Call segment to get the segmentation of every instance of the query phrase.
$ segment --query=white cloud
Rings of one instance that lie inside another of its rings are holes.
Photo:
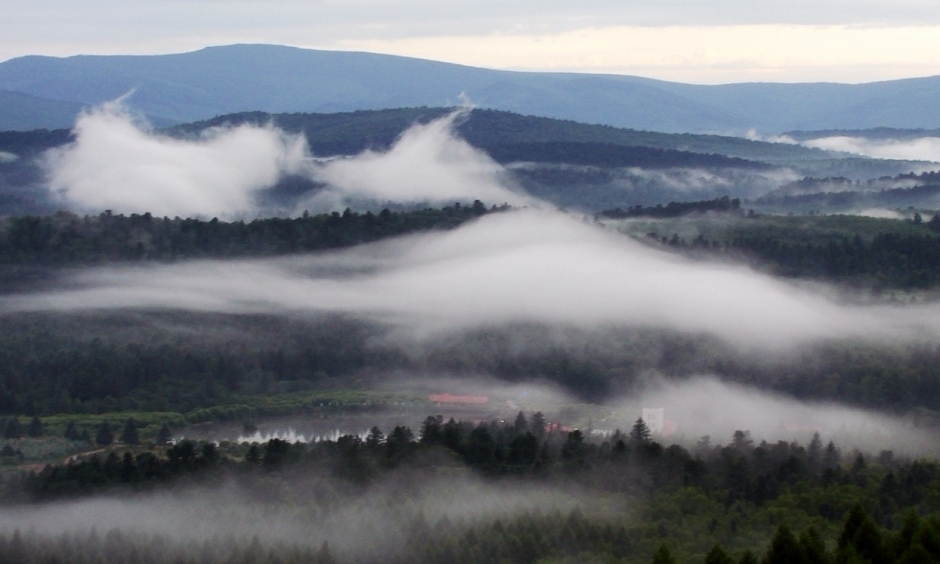
[[[449,203],[479,199],[490,204],[536,205],[536,201],[519,191],[505,188],[509,179],[500,165],[453,133],[453,122],[464,115],[464,109],[426,124],[412,125],[385,153],[368,150],[357,156],[314,162],[303,136],[291,136],[275,128],[246,125],[211,129],[195,140],[170,138],[142,128],[117,101],[80,115],[74,129],[76,142],[47,152],[44,160],[49,188],[67,203],[84,210],[111,209],[117,213],[152,213],[159,216],[230,216],[255,215],[257,191],[272,186],[283,174],[302,174],[327,185],[297,206],[298,210],[329,211],[363,203]]]
[[[316,179],[327,184],[329,189],[318,193],[299,207],[316,210],[342,208],[348,203],[362,201],[407,203],[464,201],[478,199],[490,204],[509,203],[515,205],[533,204],[533,200],[520,192],[510,190],[505,187],[507,179],[501,166],[465,141],[456,137],[452,128],[455,121],[465,115],[462,110],[426,124],[417,124],[406,130],[387,152],[367,151],[353,158],[332,160],[318,166],[313,173]]]
[[[74,129],[75,142],[47,153],[45,161],[49,188],[70,204],[86,210],[112,209],[121,213],[150,212],[156,215],[208,216],[246,213],[254,209],[253,192],[274,184],[282,174],[302,171],[307,155],[306,142],[300,137],[290,137],[270,127],[245,126],[210,130],[199,140],[172,139],[147,131],[134,121],[119,102],[112,102],[79,116]]]

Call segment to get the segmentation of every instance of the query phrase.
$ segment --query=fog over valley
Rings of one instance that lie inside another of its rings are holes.
[[[490,215],[450,232],[419,235],[340,252],[261,261],[189,262],[180,265],[85,269],[66,278],[61,289],[4,296],[1,303],[6,311],[68,310],[105,308],[160,309],[230,312],[263,312],[330,311],[363,314],[429,330],[533,322],[572,324],[584,327],[602,325],[667,328],[689,333],[711,333],[739,345],[779,348],[819,339],[851,337],[912,338],[937,331],[933,306],[848,306],[742,267],[694,261],[670,255],[555,212],[529,210]]]
[[[940,533],[940,300],[940,155],[933,130],[893,129],[787,131],[740,136],[627,129],[475,108],[462,92],[463,106],[355,109],[344,113],[233,113],[177,125],[133,108],[152,88],[146,83],[122,98],[82,109],[72,129],[0,132],[0,562],[449,562],[596,563],[934,562]],[[662,84],[675,106],[691,91]]]

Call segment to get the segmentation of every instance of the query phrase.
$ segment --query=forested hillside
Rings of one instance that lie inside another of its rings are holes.
[[[542,143],[556,143],[571,147],[586,144],[602,146],[642,147],[705,154],[700,156],[717,155],[757,161],[781,162],[788,160],[830,159],[824,151],[796,146],[753,141],[738,137],[698,134],[673,134],[620,128],[485,109],[475,109],[457,123],[456,131],[469,142],[486,151],[502,149],[507,154],[498,160],[505,162],[513,159],[511,150],[514,146],[535,147]],[[288,132],[304,133],[313,152],[323,156],[356,153],[368,148],[379,149],[387,148],[404,129],[416,122],[426,122],[454,111],[450,108],[404,108],[329,114],[308,113],[286,114],[271,114],[260,112],[237,113],[168,128],[170,134],[194,134],[213,126],[272,123]],[[741,161],[724,161],[715,157],[714,166]],[[568,162],[555,157],[551,162]]]
[[[348,209],[343,213],[305,215],[295,218],[274,218],[229,222],[210,220],[171,218],[155,218],[150,213],[126,215],[106,213],[95,216],[81,216],[63,211],[50,216],[25,216],[0,219],[0,265],[44,265],[55,266],[141,260],[167,261],[196,258],[264,257],[346,247],[424,230],[453,228],[468,220],[506,208],[487,207],[478,200],[470,205],[402,212],[358,213]]]
[[[806,356],[773,363],[705,336],[650,330],[624,330],[604,333],[605,346],[582,349],[578,340],[549,350],[501,348],[497,343],[522,328],[490,328],[473,331],[456,340],[429,340],[416,349],[401,348],[380,338],[388,329],[380,323],[341,316],[323,316],[302,322],[263,315],[202,316],[180,312],[4,315],[0,361],[0,413],[38,415],[119,411],[175,411],[186,414],[218,405],[263,405],[258,398],[317,389],[339,379],[359,379],[375,367],[412,372],[482,370],[510,382],[538,374],[591,401],[633,388],[649,370],[676,376],[713,371],[732,381],[759,381],[761,385],[796,397],[832,400],[904,413],[915,409],[940,410],[939,353],[927,344],[883,345],[867,342],[823,342],[805,351]],[[428,229],[447,229],[494,211],[477,202],[472,206],[455,206],[411,212],[347,213],[247,222],[204,221],[105,214],[83,217],[69,214],[5,219],[0,234],[0,263],[5,274],[4,289],[11,297],[54,285],[73,267],[108,264],[164,263],[199,258],[272,257],[338,248]],[[857,217],[744,217],[737,203],[723,199],[694,205],[629,210],[627,224],[642,240],[674,250],[748,261],[777,274],[871,289],[886,296],[896,290],[931,290],[940,280],[940,237],[932,230],[934,221],[920,223]],[[160,326],[226,327],[227,338],[190,339],[182,343]],[[720,214],[670,218],[666,212],[719,209]],[[249,337],[255,324],[264,325],[272,339]],[[545,337],[544,329],[531,327],[527,338],[537,342]],[[272,414],[306,409],[303,399]]]
[[[775,212],[823,210],[850,211],[861,206],[930,206],[934,196],[927,188],[899,189],[883,182],[882,193],[875,193],[870,185],[863,193],[814,194],[797,191],[785,180],[791,176],[824,177],[841,176],[854,182],[907,173],[923,163],[854,157],[788,144],[760,142],[737,137],[695,134],[670,134],[610,127],[477,108],[456,120],[453,132],[509,168],[506,177],[531,194],[565,208],[594,212],[608,208],[663,204],[671,200],[712,198],[727,194],[754,202],[755,207]],[[405,108],[337,113],[272,114],[260,112],[238,113],[150,132],[158,140],[162,135],[195,140],[213,127],[245,125],[273,125],[290,134],[303,134],[313,155],[323,157],[358,154],[366,150],[385,151],[414,123],[426,123],[452,112],[452,108]],[[0,159],[0,214],[50,213],[66,205],[57,194],[50,193],[46,184],[49,172],[42,152],[75,140],[69,130],[0,132],[0,151],[8,156]],[[300,198],[318,189],[318,183],[304,175],[286,175],[271,186],[259,187],[257,201],[265,210],[293,210]],[[906,186],[915,182],[905,178]]]
[[[854,203],[930,200],[937,174],[911,174],[870,180],[803,178],[760,201],[721,188],[766,189],[776,158],[818,159],[820,153],[782,145],[766,160],[754,158],[765,144],[707,136],[671,136],[476,110],[460,118],[456,132],[499,162],[527,189],[553,203],[572,202],[586,213],[526,212],[471,199],[438,208],[389,202],[373,209],[236,220],[98,212],[12,213],[0,220],[0,499],[28,516],[0,523],[0,559],[35,563],[81,557],[90,561],[399,562],[820,562],[930,562],[939,554],[940,472],[932,439],[940,425],[940,351],[919,308],[929,308],[940,284],[940,219],[926,206],[893,212],[903,220],[841,215],[769,215],[770,198],[862,198]],[[318,156],[387,150],[408,125],[444,116],[444,108],[343,114],[237,114],[157,133],[192,140],[212,126],[270,123],[305,136]],[[878,311],[914,322],[897,331],[809,330],[777,343],[775,319],[805,327],[756,300],[699,279],[733,281],[788,308],[818,307],[851,320],[875,320]],[[0,134],[0,173],[23,189],[4,191],[6,201],[27,207],[40,194],[22,186],[43,180],[33,157],[71,140],[69,131]],[[129,516],[109,529],[54,536],[41,527],[43,511],[74,507],[77,514]],[[198,524],[224,531],[161,535],[134,524],[135,515],[154,507],[179,515],[198,507]],[[257,194],[260,206],[323,190],[327,186],[296,174]],[[766,313],[769,339],[753,341],[695,318],[713,315],[729,327]],[[605,317],[633,292],[659,303],[645,316]],[[734,436],[711,437],[700,426],[726,426],[715,417],[734,419]],[[564,315],[592,304],[581,297],[597,292],[598,318]],[[648,408],[665,414],[655,433],[637,416]],[[298,299],[270,302],[255,287]],[[317,429],[303,435],[283,427],[296,421]],[[642,269],[664,275],[633,282]],[[667,201],[666,184],[686,199]],[[584,261],[582,254],[628,265]],[[680,303],[665,322],[656,316]]]
[[[513,420],[472,422],[429,416],[416,431],[401,425],[384,431],[374,426],[365,437],[350,435],[306,445],[273,439],[264,444],[180,442],[172,446],[127,444],[111,446],[108,455],[98,454],[6,481],[0,493],[6,501],[73,500],[101,492],[124,497],[130,502],[148,502],[148,496],[168,487],[200,488],[200,504],[224,508],[213,485],[223,480],[256,497],[251,505],[238,510],[290,519],[301,507],[316,510],[306,520],[324,527],[340,510],[336,502],[363,512],[410,494],[413,488],[396,480],[398,474],[417,476],[442,490],[441,499],[392,509],[381,537],[367,536],[351,544],[344,536],[278,537],[172,544],[118,528],[65,540],[24,529],[0,538],[0,554],[14,562],[33,562],[50,555],[66,558],[103,553],[103,562],[115,562],[143,552],[154,562],[214,562],[236,557],[243,562],[548,562],[589,561],[637,563],[688,562],[774,562],[887,562],[932,561],[940,555],[940,524],[937,520],[940,468],[936,463],[898,459],[888,450],[876,455],[849,453],[815,435],[808,444],[755,442],[747,431],[736,431],[726,444],[703,437],[692,448],[655,442],[643,420],[602,440],[578,431],[549,430],[541,413],[519,414]],[[436,516],[435,504],[467,490],[484,498],[532,487],[576,496],[559,509],[546,493],[543,507],[498,510],[484,517]],[[360,533],[361,525],[353,521],[346,529]]]
[[[609,220],[630,220],[617,227],[631,234],[670,249],[727,257],[749,262],[778,276],[832,281],[846,286],[883,291],[893,289],[929,289],[940,283],[940,216],[925,218],[914,211],[910,220],[884,219],[843,215],[819,216],[780,216],[745,213],[739,200],[725,198],[695,202],[672,202],[664,206],[647,207],[637,206],[600,212],[597,217]]]

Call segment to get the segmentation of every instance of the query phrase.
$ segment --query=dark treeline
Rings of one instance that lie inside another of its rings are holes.
[[[62,145],[74,140],[72,131],[68,129],[59,129],[53,130],[39,129],[31,131],[0,131],[0,151],[10,152],[19,156],[30,156],[54,147]]]
[[[42,327],[29,330],[15,324],[6,326],[0,341],[0,414],[99,413],[117,411],[169,411],[186,413],[196,409],[241,402],[242,398],[255,395],[269,395],[311,389],[329,377],[346,377],[372,366],[401,364],[400,355],[393,350],[371,349],[367,344],[377,331],[370,325],[331,318],[297,327],[266,317],[247,317],[242,325],[269,328],[274,335],[290,338],[292,329],[298,331],[293,344],[247,349],[243,340],[217,344],[167,342],[147,345],[148,336],[142,335],[139,342],[121,344],[95,339],[89,342],[78,342],[73,337],[59,336]]]
[[[21,533],[18,529],[9,535],[0,534],[0,561],[11,564],[75,562],[106,564],[136,564],[144,562],[155,564],[337,564],[327,543],[317,548],[289,543],[261,542],[257,536],[245,538],[233,534],[211,538],[199,543],[182,541],[163,535],[155,535],[115,528],[101,534],[93,530],[85,534],[63,534],[59,536],[47,536],[33,532]]]
[[[647,237],[670,247],[728,254],[756,263],[778,276],[819,279],[878,290],[893,289],[926,289],[940,284],[940,236],[931,232],[940,232],[940,214],[925,222],[918,213],[908,223],[921,228],[916,232],[878,232],[872,235],[846,230],[821,234],[817,237],[794,236],[792,229],[756,221],[749,225],[750,220],[729,227],[727,233],[711,240],[702,233],[689,241],[676,234],[666,236],[654,231],[647,233]],[[720,201],[714,201],[674,205],[674,216],[667,213],[672,203],[662,208],[630,209],[618,216],[605,215],[610,218],[646,216],[657,217],[677,217],[700,209],[694,209],[694,204],[706,204],[705,208]]]
[[[488,146],[486,151],[497,161],[503,163],[519,162],[558,163],[612,168],[635,167],[654,169],[686,167],[695,168],[717,168],[770,169],[769,165],[754,161],[714,154],[695,153],[673,149],[663,149],[639,146],[629,146],[606,143],[584,142],[530,142]]]
[[[259,219],[248,222],[153,217],[149,214],[81,216],[62,211],[54,215],[13,217],[0,220],[0,263],[56,265],[113,261],[157,260],[166,261],[185,258],[264,256],[321,250],[349,246],[422,230],[453,228],[468,220],[501,208],[488,209],[477,200],[472,206],[454,205],[440,209],[394,212],[385,209],[377,214],[352,212],[312,215],[295,218],[279,218]]]
[[[784,185],[753,200],[754,205],[799,209],[814,207],[822,209],[860,209],[864,207],[885,207],[894,209],[909,207],[932,207],[940,190],[940,173],[933,171],[920,173],[908,173],[865,180],[855,180],[841,176],[821,178],[807,177]]]
[[[386,552],[377,561],[416,562],[536,562],[567,557],[600,562],[648,562],[659,546],[658,558],[675,555],[680,562],[702,561],[706,554],[740,555],[741,561],[765,551],[770,562],[895,562],[909,551],[940,555],[937,524],[940,466],[932,462],[901,460],[885,450],[876,456],[845,452],[815,436],[809,444],[754,442],[746,431],[737,431],[727,445],[713,444],[705,436],[692,448],[657,443],[641,419],[627,432],[595,440],[581,431],[548,430],[540,414],[520,415],[510,422],[469,423],[428,416],[418,433],[399,425],[385,434],[376,427],[364,438],[352,435],[308,444],[272,440],[264,444],[200,443],[185,441],[167,448],[97,455],[6,480],[2,489],[7,500],[38,501],[106,492],[132,494],[176,484],[202,485],[233,481],[246,491],[263,490],[266,503],[309,504],[324,511],[324,477],[349,485],[338,489],[373,497],[384,484],[396,484],[398,500],[412,491],[393,480],[403,472],[420,482],[431,479],[459,489],[462,479],[454,468],[470,467],[492,487],[582,488],[588,501],[642,500],[627,517],[600,513],[587,506],[567,514],[530,512],[463,524],[446,519],[429,523],[419,515],[397,532],[401,535],[398,558]],[[791,555],[816,551],[822,559],[809,561]],[[791,530],[808,531],[798,537]]]
[[[908,188],[912,187],[932,186],[936,187],[940,186],[940,171],[928,171],[919,173],[913,172],[864,180],[853,180],[843,176],[819,178],[807,177],[784,185],[771,193],[771,196],[809,194],[820,194],[828,192],[859,191],[865,192],[893,190],[902,181]]]
[[[726,195],[712,200],[688,202],[670,202],[665,206],[659,205],[648,207],[638,205],[630,207],[626,210],[618,208],[599,212],[596,217],[610,219],[622,219],[636,217],[671,218],[680,217],[695,213],[719,212],[724,213],[739,213],[741,201],[737,198],[731,199]]]
[[[887,188],[871,191],[866,191],[844,178],[844,190],[829,190],[817,192],[790,194],[773,192],[752,201],[756,205],[780,206],[784,208],[798,209],[810,206],[816,206],[823,209],[861,209],[868,207],[905,208],[909,206],[932,206],[940,192],[940,183],[901,188]],[[835,182],[842,179],[824,179]],[[812,179],[816,182],[824,181]]]
[[[262,444],[208,443],[185,440],[169,447],[91,455],[65,464],[52,465],[4,483],[4,494],[13,499],[23,495],[32,500],[93,493],[123,484],[138,485],[208,472],[262,469],[308,473],[313,466],[336,477],[364,484],[381,478],[386,471],[413,463],[452,466],[456,461],[488,477],[519,477],[582,481],[605,491],[639,494],[657,488],[694,487],[728,507],[738,502],[760,506],[791,493],[791,486],[876,488],[868,501],[873,517],[880,525],[893,526],[899,509],[912,508],[927,511],[940,508],[931,495],[940,484],[940,464],[896,458],[891,451],[882,451],[875,459],[856,451],[847,456],[833,443],[824,444],[817,433],[808,445],[783,441],[754,443],[748,431],[736,431],[728,444],[713,444],[707,435],[692,448],[659,444],[641,418],[626,432],[617,431],[599,440],[580,430],[563,430],[547,423],[540,411],[528,416],[521,412],[512,421],[486,421],[478,423],[428,416],[417,432],[403,425],[387,431],[374,426],[364,438],[352,434],[307,444],[274,439]],[[825,519],[839,519],[853,502],[822,496],[810,510]],[[445,452],[454,457],[434,458],[434,452]]]
[[[940,284],[940,237],[928,235],[902,235],[891,233],[880,233],[870,241],[865,241],[858,235],[818,244],[785,242],[768,237],[742,235],[731,242],[731,247],[752,254],[773,265],[774,272],[779,275],[830,279],[871,285],[877,288],[926,288]]]
[[[666,134],[584,124],[571,121],[522,115],[496,110],[476,109],[455,122],[456,132],[474,146],[486,152],[500,163],[523,161],[561,163],[609,167],[641,166],[652,168],[685,167],[730,167],[750,169],[768,169],[768,165],[760,161],[762,154],[739,139],[706,135]],[[262,125],[271,123],[288,132],[304,134],[313,153],[321,156],[353,154],[369,149],[385,150],[410,126],[416,123],[426,123],[451,113],[453,108],[403,108],[386,110],[372,110],[330,114],[269,114],[261,112],[243,112],[170,128],[166,132],[172,135],[197,135],[209,127],[246,124]],[[731,154],[747,153],[743,158],[724,155],[725,150]]]
[[[706,239],[702,234],[688,242],[677,235],[666,237],[652,231],[648,236],[667,246],[697,250],[739,253],[769,269],[777,276],[820,279],[881,290],[894,288],[901,289],[926,289],[940,284],[940,237],[929,235],[879,233],[868,242],[858,235],[816,242],[801,242],[781,240],[773,235],[764,235],[759,232],[742,231],[726,242]],[[930,226],[940,221],[931,219]]]
[[[380,558],[345,558],[331,550],[328,541],[316,548],[306,544],[222,535],[201,542],[177,540],[171,537],[115,528],[101,534],[95,531],[54,536],[16,530],[8,534],[0,533],[0,559],[11,564],[66,562],[204,564],[239,562],[245,564],[336,564],[342,562],[378,562],[434,564],[508,562],[526,564],[541,562],[584,562],[587,557],[592,562],[671,564],[676,563],[729,564],[788,563],[799,564],[878,563],[932,563],[940,560],[940,519],[909,515],[902,529],[893,531],[878,527],[858,505],[847,515],[833,549],[813,526],[798,534],[782,523],[764,552],[759,546],[743,550],[737,558],[717,543],[704,557],[677,559],[666,544],[661,545],[652,558],[644,559],[636,555],[628,531],[587,517],[580,511],[539,513],[534,512],[471,526],[456,526],[443,519],[432,526],[419,518],[411,521],[401,535],[407,547],[397,558],[390,555]]]
[[[794,356],[773,360],[739,351],[711,338],[636,330],[572,336],[571,343],[547,347],[506,347],[510,337],[534,344],[548,336],[538,328],[489,329],[463,334],[461,339],[434,341],[403,349],[384,339],[385,329],[363,322],[334,316],[303,323],[266,316],[222,316],[173,318],[170,314],[143,319],[144,326],[186,323],[231,335],[253,325],[245,336],[217,341],[177,340],[160,332],[125,335],[132,342],[121,342],[118,337],[85,340],[103,323],[128,324],[120,318],[80,316],[64,327],[38,319],[34,327],[11,321],[0,324],[0,415],[45,416],[61,413],[89,414],[122,411],[201,413],[197,420],[225,419],[232,406],[258,403],[254,399],[339,386],[357,388],[392,372],[470,374],[487,373],[510,383],[536,377],[555,382],[585,400],[603,399],[614,393],[627,393],[644,382],[643,375],[651,370],[677,380],[695,374],[718,374],[725,379],[763,387],[803,399],[826,400],[901,413],[917,410],[940,411],[940,347],[925,344],[879,345],[868,342],[830,342],[807,347]],[[276,414],[308,409],[299,403]]]

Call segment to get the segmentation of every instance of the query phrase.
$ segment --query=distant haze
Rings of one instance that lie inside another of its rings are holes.
[[[435,59],[483,67],[539,71],[572,71],[637,75],[699,83],[755,81],[834,81],[857,82],[936,74],[940,19],[935,4],[924,0],[828,0],[824,2],[781,0],[757,4],[743,0],[688,1],[592,0],[576,3],[555,0],[450,2],[443,5],[419,0],[392,3],[373,0],[310,3],[297,0],[272,0],[263,4],[247,2],[140,2],[130,5],[112,0],[89,0],[78,5],[58,0],[8,4],[2,14],[4,41],[0,49],[0,60],[26,54],[67,55],[83,53],[140,55],[191,50],[209,43],[278,43],[335,50],[369,51]]]
[[[0,96],[0,115],[9,129],[30,129],[50,123],[39,119],[44,115],[61,117],[67,107],[98,104],[135,90],[127,103],[159,123],[193,121],[238,111],[303,112],[345,111],[410,106],[446,106],[458,104],[464,94],[481,107],[655,131],[741,134],[753,128],[766,133],[833,128],[854,129],[883,126],[917,128],[940,128],[940,77],[854,85],[826,83],[785,84],[757,83],[704,86],[613,75],[506,72],[410,58],[356,52],[320,51],[268,45],[231,45],[182,54],[138,57],[112,56],[67,58],[27,57],[0,63],[0,91],[10,91],[17,96]]]

